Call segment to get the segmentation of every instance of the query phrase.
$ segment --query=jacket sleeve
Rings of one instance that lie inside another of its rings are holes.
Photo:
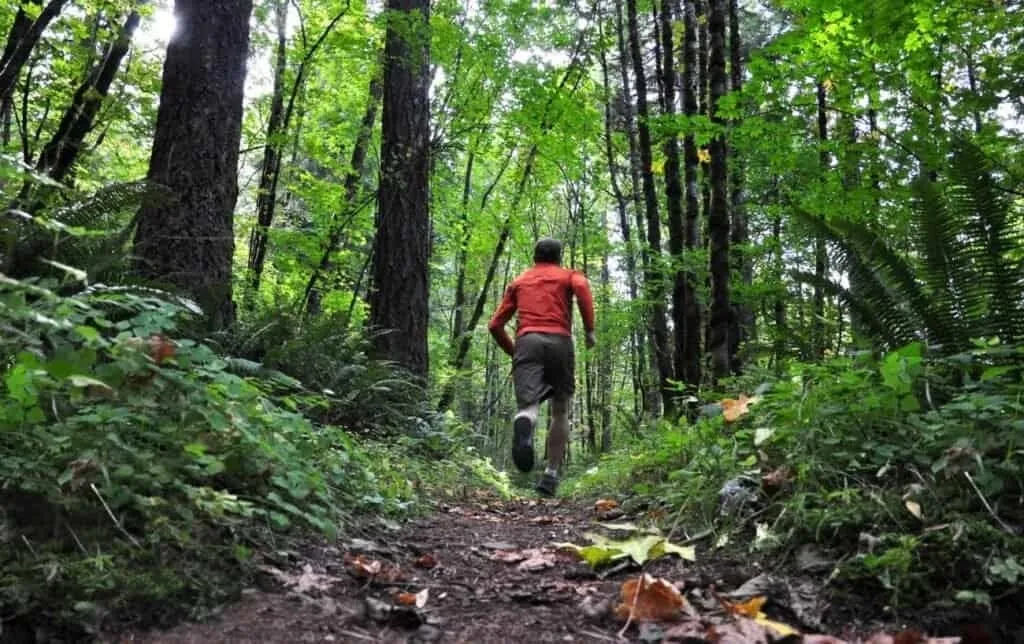
[[[574,272],[571,278],[572,289],[577,299],[579,311],[583,321],[585,331],[590,332],[595,330],[595,317],[592,293],[587,279],[582,273]]]
[[[515,294],[514,283],[506,289],[502,300],[498,308],[495,312],[489,323],[488,328],[492,336],[504,352],[510,356],[514,355],[514,342],[505,328],[517,309]]]

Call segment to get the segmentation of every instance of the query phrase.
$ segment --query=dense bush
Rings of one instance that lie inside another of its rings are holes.
[[[869,354],[831,360],[819,365],[795,364],[784,377],[750,376],[732,386],[741,391],[764,391],[745,417],[727,424],[720,414],[691,425],[653,427],[645,439],[606,456],[597,467],[578,474],[572,487],[577,495],[616,489],[684,512],[690,521],[729,530],[737,518],[743,527],[761,526],[758,547],[814,542],[834,546],[849,554],[840,569],[847,578],[872,579],[898,598],[912,595],[923,600],[938,593],[983,602],[990,591],[1016,584],[1023,575],[1013,573],[1024,560],[1024,405],[1023,348],[977,341],[974,350],[930,360],[915,343],[876,359]],[[724,483],[741,476],[753,481],[760,513],[752,519],[721,512],[719,492]],[[863,549],[865,537],[873,544],[870,552]]]
[[[289,376],[248,361],[220,356],[206,344],[175,335],[178,323],[191,315],[189,303],[155,291],[94,286],[71,295],[58,295],[56,281],[2,279],[0,289],[0,367],[3,395],[0,412],[0,604],[6,619],[25,613],[56,624],[94,625],[108,616],[138,615],[153,620],[186,607],[194,609],[237,589],[247,562],[266,537],[276,532],[314,528],[331,536],[350,514],[360,511],[391,512],[406,510],[420,491],[414,486],[418,443],[412,439],[386,446],[359,443],[338,425],[313,424],[301,411],[331,407],[328,399]],[[441,466],[420,472],[421,485],[445,486],[458,479],[501,483],[484,462],[446,449]],[[351,385],[385,386],[369,377],[338,388],[336,395],[352,395]]]

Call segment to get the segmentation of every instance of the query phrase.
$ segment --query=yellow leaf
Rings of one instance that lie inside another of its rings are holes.
[[[922,510],[920,504],[912,500],[905,500],[905,506],[909,512],[915,516],[918,520],[923,520],[923,515]]]
[[[834,82],[830,79],[826,79],[821,83],[826,92],[831,92],[834,87]]]
[[[729,604],[729,611],[734,614],[755,618],[759,617],[763,617],[763,613],[761,613],[761,609],[768,599],[763,596],[758,596],[750,599],[745,602],[733,604]]]
[[[773,630],[783,637],[790,636],[799,636],[800,632],[785,624],[767,619],[763,614],[760,614],[754,618],[757,623]]]
[[[700,163],[709,163],[711,159],[710,153],[707,148],[700,148],[698,151],[698,159]]]
[[[665,161],[663,160],[652,161],[651,168],[651,172],[654,174],[660,175],[664,174],[664,169]]]

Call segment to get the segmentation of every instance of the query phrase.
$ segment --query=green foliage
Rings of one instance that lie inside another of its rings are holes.
[[[970,350],[940,359],[927,359],[920,344],[908,345],[876,359],[868,353],[818,364],[794,363],[782,378],[753,374],[734,384],[742,391],[757,385],[765,392],[738,423],[724,424],[721,415],[689,426],[658,425],[638,442],[603,457],[598,465],[566,482],[575,495],[620,491],[636,496],[635,504],[662,505],[694,527],[710,524],[729,531],[736,520],[750,528],[747,518],[724,509],[718,492],[728,480],[746,476],[754,482],[758,526],[781,539],[776,544],[813,542],[836,547],[849,554],[840,566],[843,579],[877,582],[896,601],[925,601],[937,595],[954,596],[959,590],[995,593],[1011,585],[1016,567],[1009,562],[992,572],[990,561],[1016,562],[1024,553],[1024,541],[1014,528],[1024,522],[1024,486],[1024,376],[1024,347],[977,341]],[[757,484],[759,476],[782,472],[784,484]],[[959,572],[952,581],[947,573],[952,567]]]
[[[188,607],[196,609],[235,590],[254,551],[272,534],[314,529],[332,536],[353,512],[409,512],[424,487],[444,486],[460,479],[480,485],[501,482],[494,472],[451,445],[434,453],[442,466],[428,465],[420,442],[385,447],[359,443],[339,425],[315,424],[299,412],[326,406],[326,399],[286,376],[250,362],[222,357],[204,343],[176,336],[176,328],[191,312],[161,292],[95,286],[69,296],[56,293],[56,280],[4,278],[0,284],[0,357],[2,372],[0,475],[0,559],[3,570],[0,600],[6,614],[32,613],[59,624],[93,625],[105,615],[158,621]]]
[[[877,342],[893,348],[922,338],[939,350],[950,354],[968,347],[973,336],[997,337],[1008,343],[1024,338],[1024,267],[1013,255],[1024,241],[1019,213],[998,185],[991,162],[977,146],[961,141],[955,149],[949,180],[941,185],[923,177],[916,182],[912,224],[913,252],[908,258],[865,224],[841,219],[826,220],[798,210],[800,219],[831,241],[836,250],[834,267],[849,277],[849,286],[797,270],[797,278],[825,289],[847,304]]]

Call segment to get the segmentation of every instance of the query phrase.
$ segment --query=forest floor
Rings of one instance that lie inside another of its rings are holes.
[[[398,525],[382,522],[330,545],[312,543],[279,552],[263,566],[266,582],[244,592],[241,599],[202,623],[183,623],[169,630],[110,633],[100,641],[169,644],[220,642],[700,642],[768,642],[778,632],[764,625],[766,619],[776,620],[804,633],[829,632],[847,641],[881,632],[893,633],[917,627],[933,636],[954,635],[960,626],[948,610],[933,611],[942,618],[898,621],[880,609],[875,598],[841,599],[824,591],[828,569],[791,563],[772,571],[742,557],[710,556],[691,563],[671,555],[648,561],[643,571],[680,589],[686,604],[678,610],[671,588],[639,599],[672,608],[673,619],[659,625],[632,622],[627,630],[615,607],[622,603],[624,581],[638,578],[640,567],[621,565],[597,574],[571,552],[553,547],[553,542],[589,543],[584,535],[598,529],[595,507],[565,500],[518,499],[506,501],[482,495],[456,505],[441,505],[435,514]],[[886,636],[869,641],[908,644],[926,639]],[[767,597],[759,622],[757,603],[744,602],[744,597]],[[679,530],[672,542],[687,543],[685,531]],[[963,642],[993,641],[988,638],[967,638]],[[618,526],[631,517],[615,517]],[[746,610],[754,619],[736,616]]]

